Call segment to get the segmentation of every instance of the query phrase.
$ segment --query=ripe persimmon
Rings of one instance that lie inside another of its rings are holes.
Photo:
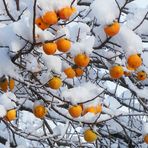
[[[82,109],[81,105],[74,105],[76,106],[71,106],[68,110],[70,115],[74,118],[76,118],[80,116],[81,116],[82,110]]]
[[[96,113],[101,113],[102,111],[102,104],[98,104],[96,107]]]
[[[43,22],[44,22],[50,26],[56,24],[58,22],[58,18],[56,13],[53,11],[49,11],[45,13],[42,17]]]
[[[14,79],[11,79],[10,77],[9,84],[9,88],[11,92],[14,88],[15,84],[15,83]]]
[[[70,50],[71,46],[71,42],[67,39],[63,38],[59,39],[58,39],[56,43],[57,45],[58,50],[62,52],[66,52]]]
[[[148,143],[148,134],[144,135],[144,141],[147,145]]]
[[[58,11],[58,15],[60,19],[67,20],[69,19],[74,12],[74,11],[75,10],[70,7],[64,7],[66,8],[62,8],[62,9]]]
[[[97,138],[97,136],[95,132],[90,129],[87,129],[84,133],[84,137],[85,141],[90,142],[90,143],[95,141]]]
[[[92,106],[85,108],[83,114],[84,115],[88,113],[88,112],[96,114],[97,112],[96,107],[95,106]]]
[[[36,25],[43,30],[47,29],[49,26],[49,24],[45,23],[42,19],[41,17],[40,17],[36,19],[35,22]]]
[[[85,54],[79,54],[74,57],[74,61],[76,65],[82,67],[86,67],[89,63],[90,62],[90,58]]]
[[[6,116],[3,118],[7,121],[11,121],[16,119],[16,109],[10,109],[12,110],[8,110]]]
[[[103,112],[102,111],[102,104],[98,104],[97,106],[90,106],[84,109],[83,113],[81,114],[84,115],[88,113],[88,112],[96,114],[99,113]]]
[[[78,10],[74,7],[71,7],[72,13],[72,14],[76,12]]]
[[[109,71],[110,71],[110,74],[111,78],[116,79],[118,79],[122,77],[124,73],[124,71],[122,67],[122,66],[117,65],[112,67],[111,67]]]
[[[70,67],[69,67],[65,69],[64,72],[66,74],[67,78],[74,78],[76,74],[74,70]]]
[[[49,79],[48,85],[50,88],[55,89],[55,90],[60,88],[62,86],[62,82],[60,78],[58,77],[53,77],[50,81]]]
[[[1,82],[0,80],[0,87],[2,91],[6,92],[8,88],[8,81],[5,77]]]
[[[42,105],[38,105],[34,107],[33,112],[36,117],[41,119],[44,118],[47,113],[47,109]]]
[[[44,52],[48,55],[52,55],[56,52],[57,48],[57,47],[56,43],[52,42],[53,43],[45,43],[43,44],[43,48]]]
[[[113,22],[112,24],[105,26],[104,30],[106,34],[107,35],[111,37],[115,35],[119,32],[120,28],[120,24],[116,21],[117,22]]]
[[[134,69],[136,69],[141,66],[142,62],[142,60],[140,56],[136,54],[132,55],[131,54],[128,58],[127,62],[129,66],[130,67]]]
[[[142,81],[146,79],[147,77],[147,73],[144,71],[139,71],[137,74],[137,80]]]
[[[79,68],[75,68],[74,70],[76,74],[76,77],[78,77],[82,76],[84,72],[83,69]]]

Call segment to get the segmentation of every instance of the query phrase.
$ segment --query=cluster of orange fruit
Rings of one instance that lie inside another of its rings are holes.
[[[82,68],[76,67],[78,68],[76,68],[69,67],[65,69],[64,72],[68,79],[69,78],[74,78],[75,76],[78,77],[82,76],[84,72]]]
[[[38,118],[43,119],[47,113],[47,109],[42,105],[38,105],[34,107],[33,110],[34,115]],[[16,119],[16,115],[17,113],[16,109],[10,109],[12,110],[8,110],[5,117],[4,118],[5,120],[10,122],[11,121],[15,120]]]
[[[0,89],[5,92],[7,92],[8,88],[11,92],[13,90],[15,86],[15,82],[14,79],[10,78],[9,81],[7,78],[3,77],[2,79],[1,77],[0,84]],[[8,110],[5,117],[3,118],[7,121],[11,121],[16,119],[16,109],[12,109]]]
[[[89,112],[94,114],[101,113],[102,111],[102,106],[103,105],[99,104],[96,106],[91,106],[84,109],[82,104],[80,105],[71,106],[68,110],[70,114],[73,118],[77,118],[82,115],[84,116],[85,114]],[[44,118],[47,113],[47,110],[45,106],[43,105],[37,105],[33,108],[33,112],[35,116],[42,119],[43,118]]]
[[[141,57],[137,54],[132,54],[134,55],[130,55],[127,60],[127,69],[130,70],[134,71],[142,65],[142,61]],[[130,76],[131,74],[131,72],[124,71],[122,66],[120,65],[116,65],[110,68],[110,74],[111,78],[115,79],[119,79],[120,78],[124,75],[126,76]],[[117,22],[112,23],[114,24],[109,25],[104,28],[104,32],[107,33],[105,34],[111,37],[115,35],[119,32],[120,28],[120,24]],[[140,71],[136,72],[136,77],[138,81],[142,81],[147,79],[147,73],[144,71]],[[145,135],[144,136],[144,142],[148,144],[148,134],[147,134]]]
[[[34,115],[38,118],[43,119],[47,113],[47,108],[46,110],[45,106],[41,105],[38,105],[34,107],[33,110]],[[84,137],[85,141],[90,142],[90,143],[93,142],[97,139],[97,135],[93,130],[89,129],[88,128],[85,132],[84,130]],[[79,113],[77,113],[82,111],[82,107],[81,109],[82,106],[76,106],[73,108],[72,106],[69,110],[69,111],[72,115],[74,117],[78,116]],[[102,110],[102,106],[100,105],[98,106],[95,108],[96,107],[91,107],[87,108],[87,111],[85,112],[92,112],[96,114],[97,112],[101,112]],[[6,117],[9,118],[11,117]]]
[[[142,65],[142,61],[141,57],[137,54],[132,54],[134,55],[130,55],[127,60],[127,65],[128,63],[127,68],[129,70],[135,70]],[[110,74],[111,78],[115,79],[119,79],[120,78],[124,75],[126,76],[130,76],[132,74],[129,72],[124,71],[122,66],[120,65],[116,65],[110,68]],[[120,30],[120,24],[116,21],[115,20],[112,24],[105,26],[104,31],[106,34],[107,35],[111,37],[117,35]],[[136,76],[137,80],[141,81],[146,79],[147,77],[147,73],[144,71],[140,71],[138,72],[137,72]]]
[[[147,79],[147,73],[146,72],[142,70],[143,71],[141,71],[136,72],[135,70],[135,74],[137,75],[134,75],[137,81],[143,81]],[[124,76],[128,77],[131,76],[132,72],[130,72],[124,71]],[[128,69],[128,68],[127,67],[127,69]],[[132,71],[133,71],[133,70],[132,69]]]
[[[132,70],[134,71],[142,65],[142,61],[141,57],[137,54],[133,54],[135,55],[131,55],[128,57],[127,64],[128,64],[127,67],[128,70]],[[124,71],[123,67],[120,65],[116,65],[110,68],[110,74],[111,78],[115,79],[119,79],[120,78],[124,75],[126,76],[130,76],[132,74],[129,72]],[[144,71],[140,71],[136,73],[136,76],[137,80],[142,81],[146,79],[147,77],[147,73]]]
[[[82,68],[80,67],[85,67],[89,64],[90,60],[90,58],[85,54],[79,54],[75,56],[74,61],[77,66],[77,68],[75,68],[69,67],[64,70],[64,72],[67,76],[67,78],[74,78],[75,76],[77,77],[82,76],[84,72]],[[43,48],[44,52],[48,55],[51,55],[55,53],[57,49],[62,52],[66,52],[70,50],[71,44],[69,40],[62,38],[56,41],[58,42],[55,43],[45,43],[43,44]]]
[[[37,18],[35,22],[37,26],[43,30],[47,29],[48,28],[50,27],[48,26],[54,25],[58,23],[58,19],[67,20],[71,17],[74,12],[75,14],[76,9],[74,7],[70,7],[68,6],[64,8],[63,8],[58,11],[57,12],[53,10],[54,11],[49,11],[45,13],[42,17]]]
[[[65,7],[57,12],[53,11],[54,12],[47,12],[41,17],[36,19],[36,23],[38,26],[39,27],[44,30],[45,29],[52,25],[56,24],[58,21],[58,16],[60,19],[67,20],[68,20],[72,14],[76,11],[76,9],[72,7]],[[74,61],[77,66],[76,68],[69,67],[65,69],[64,70],[65,75],[66,73],[67,78],[74,78],[75,76],[78,77],[82,76],[84,72],[82,68],[82,67],[86,67],[89,63],[90,59],[87,55],[82,53],[83,54],[79,54],[74,57]],[[65,38],[61,38],[54,42],[43,43],[43,50],[45,54],[50,55],[54,55],[57,50],[61,52],[65,53],[69,51],[71,47],[71,42],[69,39]],[[61,87],[62,83],[60,78],[58,77],[53,77],[48,83],[50,88],[54,89],[58,89]]]
[[[83,116],[88,113],[92,113],[95,114],[103,112],[102,111],[102,106],[103,105],[99,104],[96,106],[90,106],[85,108],[84,109],[83,104],[79,104],[81,105],[76,105],[69,107],[68,112],[69,110],[69,114],[74,118],[77,118],[81,116],[82,115]]]
[[[43,119],[47,113],[47,108],[46,110],[45,106],[41,105],[38,105],[34,107],[33,110],[34,115],[38,118]],[[88,128],[85,132],[84,130],[84,137],[85,141],[90,142],[90,143],[93,142],[97,139],[97,135],[93,130],[89,129]],[[12,110],[8,110],[6,116],[4,118],[5,120],[10,122],[16,119],[16,109],[10,109]],[[75,107],[77,108],[70,108],[70,110],[69,108],[70,114],[71,112],[74,117],[78,116],[78,112],[82,109],[78,107],[80,106]],[[90,112],[92,112],[96,114],[96,111],[93,110],[98,110],[91,107],[90,110]],[[102,106],[99,106],[100,110],[99,112],[101,112],[102,109],[100,107]],[[89,108],[87,108],[87,111],[89,111]]]
[[[90,58],[85,54],[79,54],[75,56],[74,61],[77,67],[78,68],[75,68],[69,67],[64,70],[65,75],[66,73],[67,78],[74,78],[75,76],[78,77],[83,75],[84,71],[83,71],[82,67],[86,67],[89,63],[90,62]],[[57,89],[59,89],[62,85],[62,81],[60,77],[54,76],[53,78],[49,80],[48,85],[49,87],[56,90]]]
[[[74,8],[67,7],[62,9],[57,12],[54,11],[45,13],[42,17],[36,19],[36,24],[43,30],[47,28],[52,25],[56,24],[58,22],[58,17],[60,18],[59,19],[68,20],[75,10]],[[74,63],[76,64],[77,68],[75,68],[69,67],[64,70],[65,75],[66,73],[67,78],[72,78],[82,76],[84,72],[82,68],[88,66],[90,59],[86,54],[81,53],[81,54],[76,55],[74,58]],[[45,43],[43,44],[43,48],[44,52],[48,55],[53,55],[58,49],[60,52],[64,52],[64,53],[69,51],[71,47],[71,42],[66,38],[63,38],[59,39],[55,42],[49,43]],[[77,118],[84,115],[89,112],[94,114],[101,113],[102,111],[102,106],[103,105],[99,104],[96,106],[92,106],[85,108],[84,108],[82,104],[80,105],[75,105],[68,108],[69,113],[73,118]],[[109,36],[113,36],[117,34],[120,29],[120,25],[117,21],[112,24],[105,27],[104,29],[105,33]],[[53,89],[57,90],[58,89],[62,86],[62,81],[60,77],[55,76],[48,82],[48,86]],[[115,79],[120,78],[123,74],[124,72],[122,67],[120,66],[115,66],[110,69],[110,73],[111,77]],[[33,111],[34,115],[38,118],[44,118],[47,113],[47,111],[45,107],[41,105],[37,105],[39,106],[34,107]],[[97,136],[95,132],[90,129],[89,129],[84,132],[84,139],[88,142],[92,142],[96,140]],[[136,58],[131,62],[131,58],[130,57],[128,61],[129,66],[136,68],[139,66],[134,65]]]
[[[57,48],[60,52],[64,52],[64,53],[70,50],[71,46],[71,42],[67,39],[65,38],[61,38],[56,41],[57,42],[45,43],[43,45],[43,51],[48,55],[53,55],[57,50]]]
[[[90,59],[86,54],[80,53],[82,54],[79,54],[74,57],[74,61],[77,66],[77,68],[75,68],[69,67],[64,70],[64,72],[67,76],[67,78],[74,78],[75,76],[77,77],[82,76],[84,72],[82,68],[80,67],[85,67],[89,64],[90,60]],[[60,39],[55,43],[47,43],[43,44],[43,48],[44,52],[48,55],[51,55],[55,53],[57,49],[62,52],[66,52],[70,50],[71,44],[69,40],[62,38]]]
[[[37,26],[43,30],[47,29],[48,27],[49,29],[49,26],[57,24],[58,20],[58,19],[67,20],[71,17],[71,16],[76,10],[75,8],[67,6],[68,7],[63,8],[56,12],[54,11],[49,11],[45,13],[42,17],[37,18],[35,22]],[[57,42],[44,43],[43,45],[43,49],[46,54],[49,55],[53,55],[57,50],[57,49],[62,52],[66,52],[69,51],[70,47],[71,47],[71,43],[68,39],[62,38],[58,40],[57,41]]]

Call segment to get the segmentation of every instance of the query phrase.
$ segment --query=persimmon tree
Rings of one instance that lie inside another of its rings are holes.
[[[148,126],[147,122],[148,102],[148,84],[147,75],[148,71],[147,52],[148,32],[147,28],[148,22],[148,8],[139,8],[134,4],[135,0],[50,0],[1,0],[0,3],[0,98],[0,139],[1,147],[40,147],[77,147],[147,147],[148,141]]]

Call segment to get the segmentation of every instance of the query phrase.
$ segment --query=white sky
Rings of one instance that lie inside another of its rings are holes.
[[[144,7],[148,6],[148,0],[136,0],[135,4],[136,3],[139,7]]]

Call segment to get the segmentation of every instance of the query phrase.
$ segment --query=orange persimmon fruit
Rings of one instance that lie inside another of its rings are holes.
[[[73,9],[70,7],[66,7],[64,8],[63,8],[58,11],[58,15],[60,19],[67,20],[68,20],[75,11],[74,7]]]
[[[76,77],[78,77],[82,76],[84,72],[83,69],[79,68],[75,68],[74,70],[76,75]]]
[[[147,145],[148,143],[148,134],[144,135],[144,141]]]
[[[132,67],[130,68],[136,69],[141,66],[142,62],[142,61],[141,57],[137,54],[133,54],[134,55],[130,55],[128,58],[127,62],[129,67]]]
[[[141,71],[137,72],[137,80],[142,81],[146,79],[147,77],[147,73],[144,71]]]
[[[120,24],[116,21],[111,24],[106,26],[105,26],[104,30],[106,34],[107,35],[111,37],[115,35],[119,32],[120,28]]]
[[[44,118],[47,113],[47,109],[42,105],[38,105],[33,108],[33,112],[36,117],[41,119]]]
[[[35,22],[36,25],[43,30],[47,29],[49,26],[49,24],[45,23],[42,19],[41,17],[40,17],[36,19]]]
[[[90,143],[94,142],[97,138],[97,136],[95,132],[90,129],[87,129],[84,133],[84,137],[85,141],[89,142]]]
[[[5,77],[1,82],[0,80],[0,87],[2,91],[6,92],[7,91],[9,82],[8,81]]]
[[[57,48],[57,47],[56,43],[52,42],[53,43],[44,43],[43,46],[43,51],[48,55],[52,55],[56,52]]]
[[[60,39],[58,39],[56,43],[57,45],[58,50],[62,52],[66,52],[70,50],[71,46],[71,41],[67,40],[69,39],[62,38]]]
[[[74,61],[76,65],[81,67],[85,67],[89,64],[90,60],[89,56],[88,56],[85,54],[79,54],[74,57]]]
[[[11,92],[14,88],[15,86],[15,80],[11,78],[10,77],[9,84],[9,88]]]
[[[58,77],[53,77],[53,78],[49,80],[48,85],[49,87],[56,90],[60,88],[62,85],[62,80]]]
[[[124,73],[124,71],[122,67],[122,66],[117,65],[112,67],[111,67],[109,71],[110,73],[111,78],[116,79],[118,79],[122,77]]]
[[[53,11],[49,11],[45,13],[42,17],[43,22],[44,22],[50,26],[56,24],[58,22],[58,18],[56,13]]]
[[[16,109],[10,109],[12,110],[8,110],[5,117],[3,118],[7,121],[11,121],[16,119]]]
[[[70,67],[69,67],[65,69],[64,72],[66,74],[67,78],[74,78],[76,74],[74,70]]]
[[[78,118],[80,115],[81,117],[82,109],[81,105],[74,105],[76,106],[71,106],[68,110],[70,115],[74,118]]]

